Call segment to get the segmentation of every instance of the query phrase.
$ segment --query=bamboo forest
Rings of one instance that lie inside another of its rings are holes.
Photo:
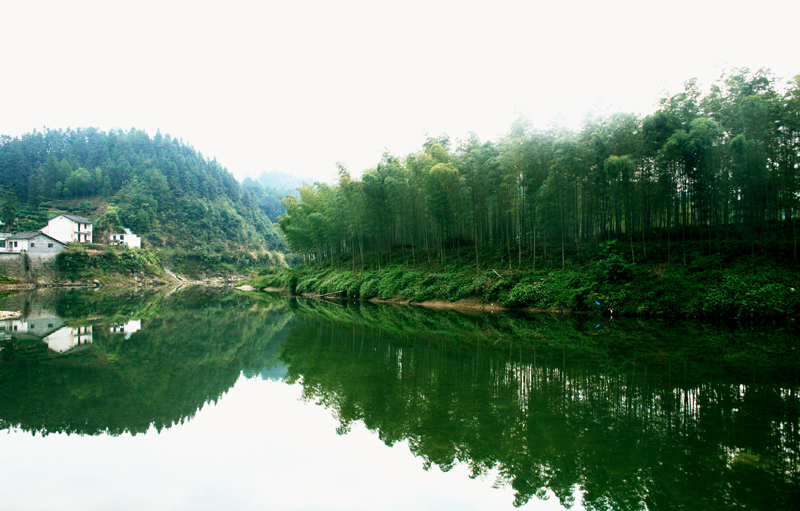
[[[293,250],[307,260],[322,260],[344,254],[364,258],[364,253],[422,249],[444,261],[452,251],[469,248],[478,259],[480,248],[493,247],[507,252],[509,264],[564,266],[569,260],[580,263],[583,247],[616,240],[625,245],[632,260],[652,258],[685,262],[686,244],[701,245],[711,251],[732,250],[747,253],[762,249],[797,261],[797,224],[800,184],[800,75],[787,82],[764,70],[743,70],[728,72],[710,87],[702,88],[696,80],[688,80],[681,91],[660,99],[656,112],[643,117],[626,113],[587,115],[577,129],[555,123],[542,128],[521,117],[499,141],[482,141],[476,136],[454,142],[446,135],[426,138],[419,151],[401,157],[387,152],[379,162],[358,178],[340,163],[338,184],[304,184],[298,196],[283,200],[287,212],[278,221]]]

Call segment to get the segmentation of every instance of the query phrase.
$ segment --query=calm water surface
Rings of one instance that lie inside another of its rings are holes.
[[[630,510],[800,509],[798,333],[795,323],[741,325],[475,313],[305,301],[216,289],[187,288],[168,293],[149,290],[51,291],[0,296],[0,310],[21,310],[22,319],[0,321],[0,510],[51,509],[366,509],[605,509]]]

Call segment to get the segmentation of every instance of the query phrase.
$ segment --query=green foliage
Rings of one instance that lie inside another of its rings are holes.
[[[143,274],[155,276],[163,275],[162,262],[151,250],[103,245],[91,245],[72,243],[56,256],[56,267],[70,279],[93,278],[98,276],[98,271],[104,274]]]
[[[800,307],[800,297],[794,288],[784,283],[774,281],[770,278],[762,276],[746,276],[739,273],[733,274],[729,273],[724,276],[720,283],[711,286],[699,302],[699,307],[703,313],[717,316],[743,318],[760,318],[772,316],[785,316],[796,312]]]
[[[521,307],[531,305],[537,306],[549,301],[545,288],[540,284],[518,283],[503,301],[503,305],[510,307]]]
[[[370,278],[366,278],[362,283],[359,289],[359,297],[363,299],[369,299],[373,298],[378,297],[380,289],[380,285],[381,279],[377,277],[372,277]]]
[[[615,254],[596,262],[598,279],[603,282],[614,283],[629,281],[635,277],[636,273],[636,269],[635,264],[626,262],[621,258]]]
[[[279,270],[269,269],[265,275],[250,282],[255,287],[285,288],[297,293],[318,295],[337,292],[341,297],[356,299],[379,299],[417,303],[429,301],[455,302],[463,299],[511,308],[527,308],[555,311],[583,311],[596,314],[613,312],[614,316],[688,316],[746,318],[777,316],[792,316],[800,314],[800,294],[793,290],[800,289],[800,282],[794,269],[766,264],[759,258],[749,260],[737,256],[738,263],[733,267],[718,254],[693,256],[688,265],[635,265],[614,254],[594,262],[561,270],[483,271],[477,274],[467,250],[463,259],[448,259],[447,267],[393,263],[378,269],[356,271],[336,265],[324,266],[315,264]],[[293,291],[290,282],[296,283]]]

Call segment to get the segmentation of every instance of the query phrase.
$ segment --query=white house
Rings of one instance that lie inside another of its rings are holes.
[[[131,230],[126,228],[123,233],[118,233],[110,234],[109,240],[110,244],[117,245],[124,245],[130,247],[141,248],[141,237],[138,236],[132,233]]]
[[[64,243],[74,242],[87,243],[92,243],[92,222],[85,218],[73,215],[61,214],[48,221],[48,225],[41,229],[40,231]]]

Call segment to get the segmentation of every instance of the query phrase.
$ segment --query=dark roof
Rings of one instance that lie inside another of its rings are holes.
[[[19,232],[11,236],[11,238],[16,239],[29,239],[34,237],[38,235],[43,235],[45,234],[39,231],[26,231],[24,232]]]
[[[38,231],[28,231],[24,232],[20,232],[13,235],[7,239],[29,239],[33,238],[38,235],[40,235],[50,239],[62,245],[66,245],[64,243],[42,232]]]
[[[61,214],[56,216],[62,216],[76,222],[83,223],[87,223],[91,224],[92,222],[86,218],[74,215],[65,214]]]

